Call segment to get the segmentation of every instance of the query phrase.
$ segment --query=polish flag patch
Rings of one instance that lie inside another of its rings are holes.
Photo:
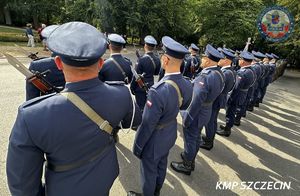
[[[151,107],[152,106],[152,102],[148,100],[147,101],[146,103],[148,107]]]
[[[199,82],[200,85],[203,86],[204,86],[204,83],[203,82]]]

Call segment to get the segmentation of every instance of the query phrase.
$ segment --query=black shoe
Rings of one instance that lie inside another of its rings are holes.
[[[220,125],[220,129],[223,130],[224,130],[226,126],[222,125]]]
[[[201,142],[199,147],[209,151],[213,148],[213,140],[209,139],[206,137],[202,137],[202,144]]]
[[[160,191],[162,187],[162,185],[156,185],[155,192],[154,191],[154,196],[160,196]]]
[[[229,137],[231,134],[231,128],[230,127],[222,126],[223,125],[220,126],[221,130],[217,130],[216,132],[217,134],[222,136]]]
[[[239,126],[240,126],[240,120],[236,119],[234,121],[234,125]]]
[[[119,142],[119,137],[117,133],[115,134],[113,134],[113,138],[116,144],[117,143]]]
[[[141,193],[137,193],[133,191],[129,191],[127,194],[127,196],[142,196],[142,194]]]
[[[253,112],[254,108],[254,106],[252,105],[248,107],[247,110],[248,111]]]
[[[192,165],[191,161],[184,161],[182,162],[171,162],[170,167],[171,165],[171,168],[177,172],[182,173],[186,175],[191,175],[192,169],[191,165]]]
[[[193,172],[195,168],[195,160],[193,160],[192,163],[191,168]],[[184,156],[184,152],[183,151],[180,155],[183,161],[187,161]]]

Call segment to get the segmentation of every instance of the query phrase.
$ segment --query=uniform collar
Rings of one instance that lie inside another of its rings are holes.
[[[215,69],[219,67],[216,65],[214,66],[212,66],[204,68],[203,70],[210,69]]]
[[[64,91],[71,92],[73,92],[77,91],[91,88],[96,86],[99,85],[103,84],[104,83],[100,81],[98,77],[95,78],[87,80],[80,81],[78,82],[68,82],[66,83]]]
[[[230,65],[225,66],[221,67],[221,69],[231,69],[233,67]]]
[[[121,53],[114,53],[109,56],[121,56]]]
[[[147,54],[153,54],[153,51],[149,51],[147,52],[145,53]]]
[[[173,73],[165,73],[165,76],[172,75],[182,74],[179,72],[175,72]]]
[[[178,79],[182,78],[182,74],[180,72],[177,72],[173,73],[165,74],[165,76],[163,78],[164,81],[170,79]]]

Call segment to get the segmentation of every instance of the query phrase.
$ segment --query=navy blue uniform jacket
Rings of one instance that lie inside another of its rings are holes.
[[[59,94],[54,95],[52,94],[30,100],[19,107],[18,115],[10,136],[7,160],[7,169],[8,185],[13,196],[34,196],[41,195],[41,182],[44,160],[44,156],[53,164],[70,164],[90,157],[97,149],[106,147],[110,142],[113,137],[102,130],[75,106],[63,96]],[[46,168],[45,174],[46,188],[46,192],[47,196],[64,196],[68,195],[77,196],[87,195],[92,196],[107,195],[109,190],[118,174],[119,170],[116,152],[113,142],[107,150],[96,159],[82,166],[68,171],[60,172],[55,172]],[[105,119],[114,127],[118,125],[120,121],[123,121],[123,127],[129,127],[132,115],[132,102],[130,93],[127,87],[123,85],[108,85],[102,82],[98,78],[66,84],[65,91],[74,92],[99,114],[104,119]],[[141,120],[141,115],[137,113],[135,124],[138,125]]]
[[[187,80],[180,74],[175,75],[168,75],[164,77],[161,81],[156,84],[152,86],[148,94],[148,97],[144,112],[143,113],[143,119],[141,124],[136,134],[135,141],[133,149],[134,154],[139,157],[146,157],[155,160],[167,154],[172,146],[174,145],[177,137],[177,122],[176,118],[180,109],[185,109],[189,106],[192,96],[192,84]],[[175,82],[178,86],[181,92],[183,99],[182,105],[179,109],[178,96],[177,92],[174,87],[169,84],[164,82],[166,80],[171,80]]]
[[[112,58],[119,63],[125,73],[126,77],[128,77],[128,81],[126,82],[130,83],[132,79],[133,75],[131,71],[131,67],[130,67],[132,64],[130,60],[124,57],[120,54],[112,54],[110,58],[105,61],[102,68],[99,73],[99,79],[104,82],[107,81],[123,81],[124,83],[125,78],[121,71],[118,67],[112,60],[111,58]]]
[[[150,88],[154,83],[154,75],[158,75],[160,71],[161,66],[160,61],[161,60],[152,53],[154,52],[149,52],[144,55],[144,56],[140,58],[136,68],[136,72],[139,74],[143,75],[144,79],[144,80],[147,84],[148,88]],[[144,91],[143,89],[139,88],[138,84],[134,81],[133,80],[131,84],[131,88],[134,92],[141,91],[145,92]],[[151,57],[152,59],[152,60],[150,59]],[[152,61],[153,59],[153,63]]]

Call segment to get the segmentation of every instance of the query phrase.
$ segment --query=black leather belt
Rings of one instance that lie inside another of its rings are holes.
[[[80,160],[79,161],[67,164],[57,165],[52,163],[48,161],[47,162],[47,168],[55,172],[63,172],[78,168],[87,164],[91,162],[92,162],[97,159],[102,155],[109,149],[114,145],[113,139],[111,137],[110,140],[108,144],[105,147],[101,148],[100,148],[91,155],[92,156],[86,159]]]

